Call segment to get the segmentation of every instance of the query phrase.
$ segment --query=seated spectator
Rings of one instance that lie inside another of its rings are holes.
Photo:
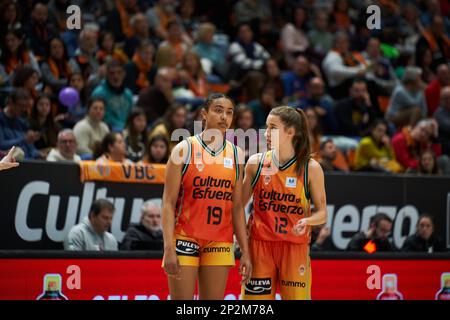
[[[95,146],[101,142],[105,136],[109,133],[109,129],[107,125],[103,120],[105,112],[105,101],[99,98],[92,98],[88,104],[88,113],[85,118],[76,124],[73,130],[78,144],[77,151],[78,154],[89,157],[93,155]]]
[[[32,99],[35,100],[38,95],[38,90],[37,92],[36,87],[39,82],[39,76],[36,70],[29,66],[24,66],[16,69],[16,70],[12,79],[12,83],[15,88],[21,88],[29,92]],[[28,117],[31,113],[31,108],[25,111]]]
[[[216,31],[216,28],[214,24],[207,22],[200,25],[197,31],[197,41],[193,48],[194,51],[198,54],[201,59],[205,59],[211,67],[211,72],[207,72],[207,70],[204,71],[209,74],[214,74],[219,76],[223,79],[225,78],[227,71],[227,67],[225,61],[225,54],[222,49],[214,41],[214,35]]]
[[[115,209],[114,205],[109,201],[105,199],[98,199],[93,202],[90,209],[88,217],[83,218],[82,222],[74,226],[69,232],[64,241],[64,250],[75,251],[114,251],[118,250],[118,245],[117,241],[113,235],[107,231],[111,227],[113,216]]]
[[[158,135],[162,135],[166,137],[167,141],[169,141],[169,153],[180,141],[172,141],[171,136],[174,130],[186,128],[186,124],[188,111],[185,105],[176,105],[172,105],[166,112],[164,116],[161,120],[156,122],[153,128],[149,134],[149,140],[153,137]]]
[[[421,60],[416,62],[416,64],[421,70],[421,80],[425,83],[427,84],[434,80],[436,76],[434,71],[432,68],[432,63],[433,63],[431,50],[428,48],[424,48],[420,50],[425,51],[419,55],[421,59]]]
[[[5,35],[2,35],[0,64],[4,66],[4,70],[8,76],[12,75],[16,69],[22,66],[28,66],[34,69],[39,73],[39,66],[37,61],[33,53],[28,50],[25,43],[25,38],[23,33],[19,30],[8,30]]]
[[[416,67],[406,67],[401,84],[399,83],[395,88],[392,94],[388,108],[385,116],[387,120],[393,122],[398,129],[406,125],[413,124],[428,114],[425,97],[420,78],[421,70]]]
[[[22,20],[20,9],[18,4],[16,0],[4,0],[0,5],[0,35],[5,35],[7,30],[19,29],[22,27],[21,18]]]
[[[132,94],[138,95],[142,89],[148,88],[153,84],[156,73],[156,68],[153,61],[154,49],[153,45],[148,41],[141,42],[137,47],[136,51],[131,60],[125,67],[126,72],[125,85],[128,88],[134,93]]]
[[[174,78],[174,70],[169,68],[159,68],[156,75],[154,86],[145,89],[140,92],[136,105],[144,109],[146,113],[148,123],[153,123],[157,119],[163,116],[174,100],[172,89],[172,82]]]
[[[143,158],[142,163],[147,164],[166,164],[168,160],[169,156],[169,142],[165,135],[158,134],[160,135],[155,135],[150,138],[148,142],[146,147],[146,151]]]
[[[9,95],[6,107],[0,113],[0,150],[7,150],[14,146],[20,147],[25,154],[25,159],[33,159],[42,158],[42,156],[33,144],[41,138],[41,132],[30,130],[28,122],[22,117],[25,111],[29,108],[31,97],[29,93],[23,89],[16,89]]]
[[[307,17],[306,10],[302,7],[299,6],[293,10],[293,16],[291,22],[286,24],[281,31],[281,42],[282,50],[284,54],[284,58],[288,69],[296,68],[294,66],[294,64],[297,56],[305,53],[309,46],[309,42],[308,38],[306,34],[306,27]]]
[[[426,119],[419,121],[415,127],[405,127],[393,137],[392,144],[398,161],[406,168],[417,169],[419,165],[419,156],[424,150],[431,149],[438,158],[437,162],[438,162],[440,168],[444,174],[450,174],[450,161],[448,155],[441,155],[441,146],[436,139],[438,135],[438,125],[436,121],[432,119]]]
[[[311,251],[322,251],[320,252],[328,251],[332,251],[336,250],[335,246],[334,246],[330,236],[331,236],[331,232],[330,228],[325,226],[326,225],[323,225],[319,226],[315,226],[312,228],[311,241]]]
[[[233,8],[233,12],[235,16],[236,24],[250,23],[253,30],[259,30],[261,22],[266,19],[270,18],[271,14],[270,10],[265,3],[260,2],[262,1],[248,0],[243,0],[236,3]]]
[[[126,127],[123,132],[123,136],[126,144],[126,148],[127,158],[134,162],[140,161],[143,157],[145,152],[145,148],[147,141],[147,121],[145,113],[141,108],[136,107],[131,111],[127,121]]]
[[[137,1],[119,0],[115,2],[115,7],[109,14],[107,18],[106,25],[106,29],[112,32],[115,38],[119,42],[123,42],[127,37],[131,37],[133,34],[133,28],[131,27],[130,20],[133,15],[137,13],[139,9]]]
[[[189,50],[192,44],[191,42],[186,40],[183,36],[183,31],[181,26],[176,20],[168,22],[168,27],[167,40],[160,43],[160,46],[172,48],[170,49],[175,53],[175,57],[177,65],[181,65],[183,58],[184,54]]]
[[[229,55],[231,62],[229,73],[229,79],[238,81],[249,71],[254,70],[258,71],[262,70],[264,64],[270,57],[269,53],[258,43],[253,40],[253,32],[248,23],[244,23],[239,26],[238,33],[238,38],[230,46],[229,51]]]
[[[446,63],[450,60],[450,41],[445,32],[443,17],[439,15],[433,16],[431,26],[428,28],[423,28],[422,35],[419,39],[416,45],[416,61],[421,61],[422,59],[421,54],[424,54],[426,48],[430,49],[432,57],[432,69],[435,69],[439,64]]]
[[[437,252],[442,252],[447,251],[444,241],[434,232],[434,224],[433,220],[431,216],[427,214],[422,214],[419,218],[416,227],[416,232],[412,235],[407,238],[404,243],[402,247],[402,251],[407,252],[426,252],[430,253]]]
[[[293,62],[293,71],[286,72],[282,75],[282,79],[284,84],[284,92],[289,101],[296,102],[301,99],[306,97],[307,93],[307,87],[310,80],[314,77],[321,77],[318,67],[310,63],[308,59],[304,56],[300,54]]]
[[[362,231],[355,234],[352,238],[348,244],[347,249],[349,251],[355,251],[372,253],[375,252],[385,252],[394,251],[394,248],[388,238],[391,233],[393,223],[391,218],[387,215],[383,213],[378,213],[371,218],[369,228],[366,232]]]
[[[264,128],[266,125],[266,120],[271,110],[276,104],[275,88],[267,85],[260,91],[260,95],[259,99],[255,99],[248,102],[248,107],[252,110],[253,114],[254,123],[256,128]]]
[[[304,110],[304,111],[308,124],[310,144],[311,144],[311,155],[315,160],[319,160],[320,148],[321,141],[322,135],[322,129],[319,122],[319,117],[316,111],[312,108],[308,108]]]
[[[314,23],[312,29],[307,33],[310,44],[310,47],[314,53],[320,57],[324,57],[331,49],[333,44],[333,37],[332,33],[328,30],[328,16],[327,12],[321,11],[316,11],[314,19]]]
[[[279,103],[283,102],[285,97],[284,86],[283,80],[281,76],[281,71],[276,60],[271,58],[267,60],[264,66],[263,71],[265,78],[265,87],[270,87],[274,89],[275,97],[275,101]]]
[[[72,72],[71,68],[69,64],[67,54],[64,43],[60,38],[53,38],[49,43],[49,47],[48,54],[45,59],[41,65],[41,69],[43,81],[52,88],[52,92],[57,93],[64,87],[68,85],[68,82]]]
[[[34,6],[31,14],[31,18],[25,26],[24,28],[26,36],[29,42],[30,48],[33,52],[37,59],[40,61],[49,55],[48,49],[48,44],[50,40],[58,35],[58,31],[56,27],[52,25],[48,18],[48,10],[47,5],[41,2],[37,2]]]
[[[253,154],[251,151],[256,151],[255,146],[259,146],[259,140],[257,135],[256,137],[256,141],[250,138],[243,140],[239,139],[240,135],[236,135],[236,131],[236,130],[240,130],[237,133],[241,134],[241,133],[245,134],[250,132],[255,129],[254,124],[253,112],[248,106],[244,105],[238,105],[235,110],[233,125],[234,123],[234,130],[228,131],[225,138],[235,145],[240,147],[244,151],[245,159],[246,163],[249,157],[249,156]]]
[[[111,132],[106,135],[103,139],[100,145],[98,145],[94,151],[94,157],[98,163],[107,164],[113,163],[132,164],[130,160],[126,158],[126,145],[122,133],[118,132]]]
[[[193,0],[187,0],[185,1],[181,1],[178,6],[177,8],[177,12],[179,15],[180,21],[183,28],[187,35],[191,38],[193,31],[198,29],[199,22],[198,17],[194,15],[195,13],[195,1]]]
[[[395,157],[387,131],[388,127],[384,120],[380,119],[376,119],[372,124],[370,128],[370,134],[362,139],[360,141],[356,150],[355,161],[355,170],[364,171],[387,172],[398,173],[404,170],[400,164],[395,159]]]
[[[354,21],[351,8],[348,0],[338,0],[334,2],[334,7],[331,14],[332,30],[334,31],[341,30],[345,30],[345,32],[350,33],[353,31],[354,25],[353,27]]]
[[[146,16],[149,22],[150,28],[153,33],[161,40],[165,40],[168,39],[168,35],[169,23],[172,21],[178,21],[180,20],[179,16],[175,13],[176,4],[174,0],[158,0],[153,7],[149,8],[146,13]]]
[[[365,80],[356,79],[353,83],[350,89],[350,97],[337,102],[335,108],[335,113],[338,124],[339,131],[342,135],[355,136],[363,136],[367,131],[370,125],[375,120],[375,112],[371,103]]]
[[[321,166],[324,172],[337,171],[342,171],[337,167],[332,163],[336,160],[337,156],[337,149],[332,139],[327,139],[320,144],[319,163]]]
[[[82,160],[76,153],[77,146],[77,142],[72,130],[68,129],[63,129],[65,130],[60,131],[58,135],[57,144],[57,148],[52,148],[47,156],[46,161],[57,162],[63,161],[66,162],[73,162],[78,163]]]
[[[367,68],[364,58],[356,52],[351,52],[349,49],[349,39],[347,34],[339,30],[334,36],[333,43],[333,49],[328,52],[322,63],[322,68],[326,77],[330,91],[330,95],[335,99],[340,99],[346,97],[351,84],[354,79],[365,75]]]
[[[325,84],[323,80],[319,77],[313,77],[309,82],[307,89],[306,96],[300,100],[299,107],[304,110],[311,108],[313,108],[319,118],[321,128],[325,134],[334,134],[337,130],[337,123],[332,98],[326,94],[325,89]]]
[[[104,32],[100,34],[98,48],[96,51],[96,58],[100,66],[101,66],[112,60],[116,60],[120,62],[125,65],[129,60],[127,55],[123,51],[120,47],[116,46],[114,34],[110,32]]]
[[[124,129],[127,118],[133,105],[133,99],[132,92],[124,86],[125,74],[124,66],[120,62],[113,60],[107,63],[107,75],[105,80],[93,91],[92,96],[94,98],[100,98],[104,100],[106,104],[105,115],[104,121],[111,127],[112,131],[120,131]]]
[[[439,106],[440,102],[441,90],[447,86],[450,86],[450,70],[449,66],[445,64],[442,64],[437,67],[436,79],[435,79],[429,83],[425,90],[425,94],[426,102],[428,110],[428,115],[431,116],[433,115]]]
[[[80,72],[75,72],[70,75],[68,85],[73,88],[77,91],[80,98],[78,104],[71,108],[60,105],[58,117],[60,122],[62,126],[69,128],[73,128],[75,124],[82,120],[85,116],[87,112],[87,107],[89,96],[90,91],[84,80]]]
[[[439,137],[442,144],[443,153],[450,156],[450,85],[441,90],[440,98],[441,102],[440,106],[434,114],[434,118],[435,118],[438,124],[439,128]]]
[[[130,20],[130,25],[133,31],[131,37],[127,37],[125,41],[124,47],[124,51],[131,60],[136,52],[136,50],[140,45],[141,43],[146,42],[150,42],[150,32],[149,25],[148,21],[146,17],[143,13],[136,13]]]
[[[419,164],[417,169],[409,168],[405,173],[409,173],[421,175],[441,175],[442,171],[439,167],[435,153],[432,150],[428,149],[424,151],[419,155]]]
[[[197,98],[206,98],[209,93],[209,85],[206,76],[205,72],[203,70],[199,57],[196,53],[192,51],[187,51],[184,56],[181,67],[181,70],[178,71],[178,81],[194,94],[193,95]]]
[[[171,68],[175,69],[178,67],[175,53],[172,49],[171,47],[167,46],[159,45],[159,46],[156,52],[155,61],[155,65],[157,69],[158,70],[162,68]]]
[[[41,133],[40,139],[34,142],[34,146],[46,157],[51,148],[56,147],[58,134],[59,130],[59,126],[53,116],[51,110],[51,101],[49,96],[45,93],[41,93],[36,99],[32,110],[30,119],[29,121],[31,130]]]
[[[82,74],[84,79],[89,87],[95,87],[100,81],[104,75],[104,71],[99,69],[99,64],[95,58],[95,54],[97,45],[98,38],[97,31],[90,27],[91,28],[84,27],[79,35],[79,46],[76,50],[73,57],[70,59],[69,63],[72,71]]]
[[[130,225],[124,237],[120,247],[121,250],[163,250],[163,238],[161,220],[161,207],[152,200],[148,200],[141,206],[141,218],[140,223]]]

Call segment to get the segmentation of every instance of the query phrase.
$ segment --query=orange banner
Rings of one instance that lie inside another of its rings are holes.
[[[132,164],[110,163],[99,163],[95,161],[84,161],[80,162],[80,176],[81,182],[92,181],[105,181],[125,183],[137,183],[160,184],[164,184],[165,169],[166,165],[160,164]]]

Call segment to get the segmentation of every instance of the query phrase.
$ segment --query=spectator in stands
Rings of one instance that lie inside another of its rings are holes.
[[[28,66],[23,66],[16,69],[13,79],[12,83],[15,88],[21,88],[27,91],[30,95],[33,100],[35,100],[38,94],[36,87],[39,82],[39,76],[36,70]],[[30,108],[25,111],[28,116],[31,114],[31,104]]]
[[[337,154],[337,149],[332,139],[327,139],[320,144],[320,156],[319,163],[321,166],[324,172],[337,171],[342,171],[336,167],[333,163],[334,160],[336,160]]]
[[[41,65],[41,69],[43,81],[48,85],[49,85],[53,92],[56,93],[60,91],[64,87],[68,85],[68,81],[72,73],[71,67],[70,67],[64,42],[60,38],[54,37],[49,43],[49,47],[48,54],[45,60]]]
[[[421,175],[441,175],[442,171],[439,167],[435,153],[432,150],[428,149],[422,152],[419,156],[419,164],[417,169],[410,168],[405,172],[407,173],[411,173]]]
[[[144,110],[136,106],[130,113],[127,122],[126,127],[123,132],[123,136],[126,144],[126,148],[127,158],[134,162],[140,161],[143,157],[145,152],[145,148],[147,141],[147,121],[146,116]]]
[[[306,27],[307,17],[306,10],[302,7],[299,6],[293,10],[293,15],[292,22],[285,25],[281,31],[281,44],[286,64],[289,69],[295,68],[294,64],[298,56],[305,53],[309,46],[309,42],[308,38],[306,34]]]
[[[275,88],[267,84],[260,92],[259,99],[255,99],[248,102],[248,107],[252,110],[255,126],[257,128],[264,128],[266,125],[266,120],[268,115],[270,111],[277,103],[276,98]]]
[[[201,59],[205,59],[208,63],[211,69],[209,73],[217,75],[224,79],[226,75],[227,69],[225,58],[225,54],[220,46],[217,45],[214,41],[214,35],[216,31],[216,28],[214,24],[207,22],[200,25],[197,31],[197,41],[193,48],[194,51],[199,55]]]
[[[175,20],[168,23],[168,35],[166,40],[160,43],[160,46],[165,47],[169,47],[175,54],[177,65],[181,65],[183,58],[184,54],[189,50],[192,44],[191,41],[187,41],[183,36],[183,31],[181,26],[178,21]]]
[[[150,138],[148,142],[146,147],[146,151],[143,158],[142,163],[147,164],[166,164],[168,160],[169,154],[169,141],[165,135],[159,134],[160,135],[155,135]]]
[[[142,89],[148,88],[153,84],[157,69],[156,68],[153,61],[154,49],[153,45],[147,40],[140,43],[137,47],[136,51],[131,60],[125,67],[126,72],[125,85],[128,88],[134,93],[132,94],[138,95]]]
[[[399,83],[395,88],[392,94],[388,108],[385,116],[387,120],[393,122],[398,129],[406,125],[417,123],[417,121],[426,116],[428,111],[420,77],[421,72],[420,68],[414,67],[406,67],[401,84]]]
[[[99,68],[99,64],[95,58],[95,54],[97,47],[98,36],[97,32],[94,28],[85,26],[82,30],[79,35],[79,45],[70,61],[69,61],[72,72],[77,72],[82,74],[88,86],[93,86],[97,85],[104,76],[104,70]]]
[[[308,37],[312,51],[320,57],[324,57],[331,49],[333,44],[333,34],[329,31],[328,26],[329,17],[327,12],[323,11],[316,11],[314,19],[314,25],[312,29],[307,33]]]
[[[9,76],[11,76],[17,68],[26,65],[31,67],[39,72],[39,66],[37,61],[33,53],[28,50],[25,43],[25,37],[22,31],[14,29],[15,30],[8,30],[4,36],[2,34],[1,51],[1,55],[0,62],[4,67],[5,72]]]
[[[31,14],[31,18],[25,26],[25,33],[29,42],[30,48],[33,52],[36,57],[39,61],[43,60],[44,58],[48,56],[48,44],[50,40],[58,35],[58,31],[56,27],[52,25],[48,18],[48,10],[47,5],[41,2],[37,2],[34,6]]]
[[[355,79],[350,89],[350,97],[337,102],[335,108],[335,113],[339,128],[339,132],[343,135],[354,136],[363,136],[367,131],[370,125],[374,120],[376,116],[368,92],[366,82],[361,79]]]
[[[265,62],[270,58],[269,53],[258,43],[253,40],[253,32],[249,24],[244,23],[239,26],[237,40],[230,45],[229,52],[231,63],[229,74],[229,79],[236,80],[240,80],[250,70],[261,71]]]
[[[350,5],[348,0],[336,0],[334,3],[334,7],[332,11],[331,19],[332,25],[332,30],[335,31],[339,30],[343,30],[348,33],[352,33],[354,30],[354,19]]]
[[[141,206],[141,219],[139,223],[130,225],[122,241],[120,249],[123,250],[163,250],[163,238],[161,222],[161,206],[152,200],[148,200]]]
[[[40,139],[34,142],[34,146],[46,157],[51,148],[56,147],[59,128],[59,126],[52,114],[51,109],[51,101],[49,96],[44,93],[40,93],[36,99],[32,110],[30,119],[29,121],[31,130],[41,133]]]
[[[239,1],[234,5],[233,11],[235,19],[236,24],[239,25],[243,23],[246,23],[252,28],[253,32],[259,32],[262,22],[270,18],[271,14],[270,10],[265,3],[255,0],[245,0]]]
[[[435,118],[439,126],[439,137],[441,141],[444,154],[450,155],[450,85],[441,90],[440,98],[441,102],[440,106],[434,114],[434,118]]]
[[[84,156],[84,158],[89,158],[93,155],[95,146],[100,143],[109,132],[109,128],[105,122],[103,122],[105,111],[105,102],[100,98],[92,98],[88,104],[88,113],[86,117],[75,125],[73,130],[78,144],[77,153]]]
[[[440,102],[441,90],[447,86],[450,86],[450,67],[446,64],[440,64],[437,68],[436,77],[437,78],[430,82],[425,90],[425,94],[428,111],[428,115],[431,116],[433,115],[438,107]]]
[[[94,157],[98,163],[107,164],[112,163],[133,164],[130,160],[126,158],[126,145],[122,133],[118,132],[111,132],[106,135],[99,146],[97,146],[94,152]]]
[[[369,252],[367,253],[379,252],[394,251],[394,248],[388,238],[391,233],[393,223],[391,218],[387,215],[383,213],[378,213],[371,218],[369,228],[366,232],[362,231],[355,234],[350,241],[347,246],[347,250],[352,251]]]
[[[133,34],[133,29],[130,23],[131,17],[138,12],[139,8],[138,7],[137,0],[119,0],[115,2],[115,7],[109,14],[106,23],[106,29],[112,32],[115,38],[119,42],[123,42],[127,37],[131,37]]]
[[[57,148],[52,148],[48,154],[46,158],[47,161],[56,162],[61,162],[59,161],[68,162],[73,162],[78,163],[82,160],[76,153],[77,146],[77,142],[74,134],[71,129],[65,129],[60,131],[58,135],[57,144]]]
[[[423,48],[423,53],[419,55],[421,59],[421,60],[416,62],[416,64],[421,70],[421,80],[425,83],[429,83],[434,80],[436,76],[433,69],[432,68],[432,63],[433,63],[431,51],[429,48]]]
[[[402,167],[395,159],[394,151],[393,151],[389,136],[387,134],[387,130],[388,128],[386,122],[382,119],[377,119],[372,124],[370,128],[370,135],[365,137],[360,141],[356,151],[355,160],[355,169],[361,171],[367,171],[386,172],[398,173],[403,171]]]
[[[330,91],[330,95],[335,99],[340,99],[347,96],[351,83],[354,79],[365,75],[367,68],[364,60],[360,54],[352,53],[349,49],[349,40],[348,36],[345,32],[339,31],[334,35],[333,44],[333,49],[327,54],[322,63],[322,68],[326,77]]]
[[[147,116],[147,121],[151,124],[158,118],[164,115],[164,114],[174,100],[172,89],[172,82],[174,78],[174,70],[169,68],[160,68],[156,73],[154,86],[145,89],[140,92],[136,105],[144,109]]]
[[[429,28],[423,29],[422,34],[416,45],[416,61],[421,61],[422,59],[421,55],[425,52],[425,48],[430,49],[432,56],[432,69],[435,69],[436,66],[443,63],[447,63],[450,59],[450,41],[445,32],[445,29],[443,17],[439,15],[432,16],[432,22]]]
[[[283,80],[281,74],[280,68],[276,60],[272,58],[267,60],[264,66],[263,71],[265,78],[265,87],[270,87],[274,89],[275,97],[275,101],[279,103],[283,102],[285,97],[284,86]]]
[[[428,149],[432,149],[438,158],[438,162],[443,172],[447,174],[449,160],[447,156],[441,156],[441,147],[436,140],[438,133],[438,125],[435,120],[423,119],[414,126],[409,126],[405,127],[393,137],[392,144],[397,160],[404,168],[418,169],[419,165],[419,155],[424,151]]]
[[[149,23],[146,17],[143,13],[136,13],[130,20],[130,25],[133,30],[132,36],[126,38],[124,46],[124,51],[131,60],[136,50],[140,45],[141,43],[146,42],[150,42],[150,30]]]
[[[0,171],[9,169],[15,167],[19,166],[19,165],[18,161],[17,163],[13,155],[15,150],[15,147],[12,147],[8,152],[0,161]]]
[[[184,30],[189,37],[191,37],[194,30],[197,30],[199,24],[199,20],[195,15],[194,17],[195,9],[195,1],[193,0],[186,0],[180,2],[177,8],[177,12],[179,16],[181,24],[182,25]]]
[[[114,236],[110,233],[108,231],[111,226],[115,207],[111,202],[105,199],[98,199],[93,202],[90,209],[88,217],[83,218],[82,222],[72,228],[64,240],[64,250],[75,251],[114,251],[118,250],[118,243]]]
[[[315,109],[311,108],[304,109],[304,112],[308,123],[309,135],[311,147],[311,155],[315,160],[319,160],[320,148],[322,133],[322,129],[319,122],[319,117]]]
[[[181,68],[178,72],[178,81],[186,88],[191,91],[196,98],[206,98],[209,93],[209,85],[199,57],[194,51],[187,51],[184,55]]]
[[[179,141],[172,141],[171,136],[174,130],[186,128],[186,123],[187,119],[188,111],[185,105],[177,104],[171,106],[166,112],[161,120],[157,121],[154,126],[149,135],[149,140],[153,137],[158,135],[162,135],[166,137],[167,141],[169,141],[169,153]]]
[[[40,139],[41,133],[30,129],[27,121],[22,116],[29,108],[31,96],[28,92],[23,89],[16,89],[9,95],[7,105],[0,114],[0,150],[7,150],[14,146],[20,147],[25,154],[25,159],[33,159],[42,158],[42,156],[33,144]]]
[[[22,28],[21,17],[21,12],[16,0],[5,0],[0,5],[0,35],[5,35],[7,30],[16,30]]]
[[[434,232],[434,224],[432,216],[426,214],[422,214],[419,218],[416,227],[416,232],[412,235],[407,238],[404,243],[402,247],[402,251],[407,252],[426,252],[430,253],[447,251],[444,241]]]
[[[62,118],[62,125],[69,128],[73,128],[75,124],[83,119],[87,113],[87,107],[89,96],[90,91],[88,87],[85,83],[83,76],[79,72],[75,72],[70,75],[68,85],[69,86],[77,90],[80,98],[78,104],[71,108],[63,108],[64,115],[57,115]]]
[[[116,46],[116,41],[113,33],[109,32],[102,32],[99,37],[98,50],[96,50],[96,58],[100,66],[101,66],[112,60],[116,60],[120,62],[125,65],[129,60],[127,55],[123,51],[120,47]]]
[[[305,97],[300,100],[300,109],[306,110],[309,108],[313,108],[319,118],[320,126],[325,134],[331,134],[337,132],[337,124],[333,102],[332,98],[326,93],[324,80],[319,77],[313,77],[309,82],[307,89],[307,93]]]
[[[244,105],[238,105],[235,110],[234,121],[234,130],[241,129],[243,134],[250,132],[247,130],[255,129],[254,124],[253,112],[248,106]],[[237,147],[239,143],[244,143],[244,145],[239,145],[240,148],[244,151],[245,161],[246,162],[251,154],[250,151],[250,143],[254,148],[254,144],[259,145],[258,135],[256,140],[246,139],[243,141],[238,139],[238,136],[232,134],[228,135],[227,139],[236,145]]]
[[[106,107],[104,121],[111,127],[112,131],[120,131],[124,129],[126,121],[133,105],[133,99],[132,92],[124,86],[125,73],[124,66],[119,61],[113,60],[107,63],[107,74],[106,79],[92,92],[92,97],[105,99]]]
[[[179,16],[175,13],[176,5],[175,0],[158,0],[153,7],[147,10],[146,15],[149,22],[150,28],[153,32],[160,40],[164,40],[168,39],[168,35],[169,23],[172,21],[179,21]]]
[[[335,246],[334,246],[330,236],[331,236],[331,232],[330,227],[326,227],[325,225],[320,225],[322,226],[315,226],[312,228],[311,243],[311,251],[322,251],[320,252],[329,251],[333,251],[335,250]]]
[[[300,55],[296,57],[293,63],[293,71],[286,72],[282,75],[282,79],[284,84],[284,92],[289,101],[296,102],[301,99],[306,97],[307,93],[307,87],[310,80],[314,77],[321,77],[320,71],[318,67],[310,63],[308,59],[304,55]]]
[[[173,68],[173,69],[177,68],[177,62],[175,52],[168,46],[162,46],[160,44],[156,52],[155,60],[155,64],[158,70],[162,68]]]

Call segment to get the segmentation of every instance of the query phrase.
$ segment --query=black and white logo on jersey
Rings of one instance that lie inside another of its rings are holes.
[[[271,278],[251,278],[250,282],[249,283],[245,285],[245,294],[252,295],[266,295],[271,294],[272,286],[271,282]]]
[[[197,243],[189,241],[183,240],[177,240],[176,243],[176,251],[177,255],[182,256],[186,256],[199,257],[199,250],[200,246]]]

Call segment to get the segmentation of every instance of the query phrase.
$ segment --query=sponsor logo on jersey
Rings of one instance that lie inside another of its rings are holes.
[[[227,168],[232,169],[233,167],[233,162],[231,158],[226,158],[225,156],[224,161],[224,167]]]
[[[227,253],[231,252],[231,251],[230,247],[207,247],[202,250],[203,253]]]
[[[281,286],[293,287],[302,288],[306,288],[306,282],[289,281],[285,280],[281,280]]]
[[[197,243],[189,241],[178,239],[176,241],[176,251],[177,255],[182,256],[200,257],[199,256],[199,251],[200,247]]]
[[[288,177],[286,178],[286,182],[285,186],[289,188],[296,188],[297,184],[297,178],[295,177]]]
[[[272,286],[271,282],[271,278],[251,278],[250,282],[249,283],[245,285],[245,293],[249,295],[266,295],[271,294]]]

